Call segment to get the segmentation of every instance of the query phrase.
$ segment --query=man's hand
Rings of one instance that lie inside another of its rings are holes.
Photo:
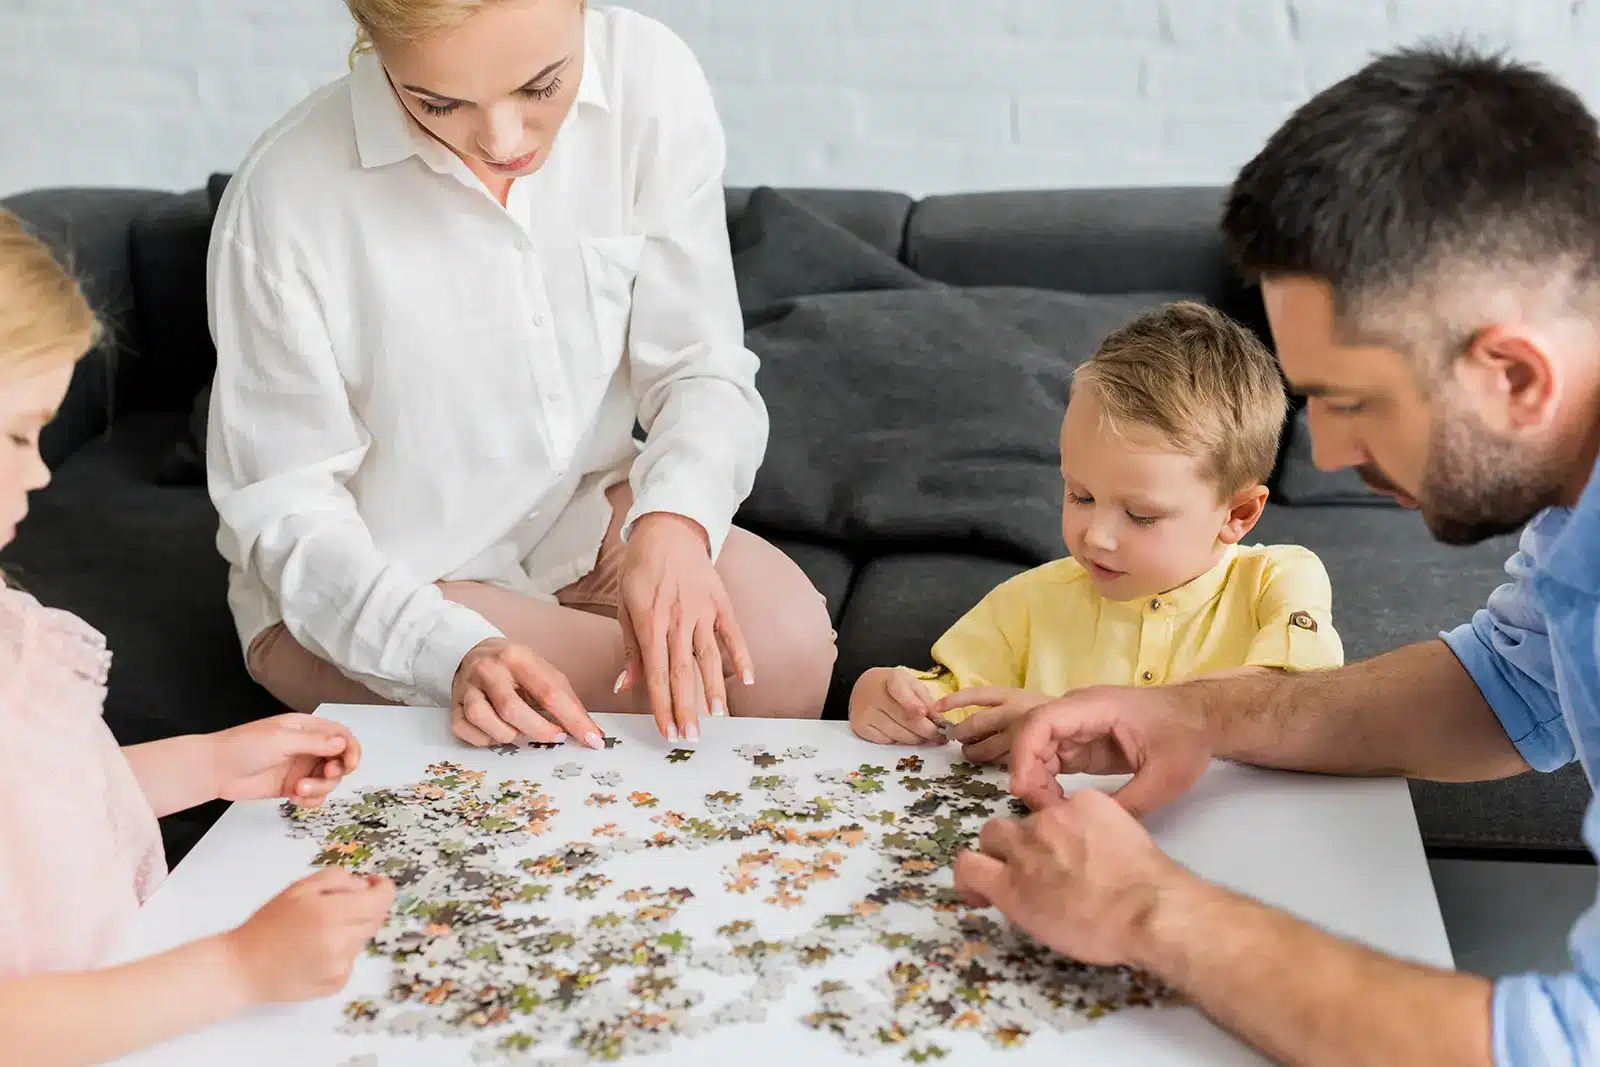
[[[1139,822],[1106,794],[1086,788],[1025,820],[993,819],[982,828],[978,852],[958,853],[954,865],[955,888],[970,906],[994,906],[1013,923],[1057,952],[1087,964],[1106,965],[1135,962],[1152,913],[1163,893],[1195,877],[1161,853]]]
[[[1175,687],[1131,688],[1105,686],[1080,690],[1030,710],[1017,729],[1010,753],[1010,791],[1037,810],[1060,802],[1064,794],[1056,776],[1063,774],[1119,775],[1131,773],[1134,777],[1112,795],[1134,816],[1145,815],[1184,794],[1205,771],[1213,754],[1201,709],[1192,705],[1187,691]]]
[[[999,687],[979,687],[958,691],[942,699],[929,712],[936,720],[952,711],[972,707],[982,709],[966,717],[950,731],[949,738],[961,743],[963,756],[973,763],[994,763],[1007,764],[1017,731],[1027,712],[1052,700],[1047,695],[1022,689]]]
[[[475,746],[510,743],[522,735],[535,742],[560,742],[569,734],[591,748],[603,748],[603,735],[579,701],[564,674],[534,652],[501,638],[491,638],[474,647],[463,659],[455,675],[452,696],[452,730],[457,737]]]
[[[939,728],[929,717],[929,709],[935,704],[925,686],[907,672],[894,667],[879,667],[863,672],[852,691],[849,706],[849,718],[853,733],[873,743],[916,745],[928,744],[943,745],[945,739]]]
[[[345,725],[307,714],[285,714],[206,736],[215,785],[214,796],[229,801],[285,798],[302,807],[316,807],[360,762],[362,748]]]
[[[699,524],[683,516],[660,512],[643,515],[634,524],[621,560],[619,621],[624,636],[626,665],[616,687],[619,692],[645,684],[651,712],[663,736],[670,740],[698,740],[700,715],[727,715],[725,672],[753,685],[753,667],[729,599],[711,559],[706,534]]]

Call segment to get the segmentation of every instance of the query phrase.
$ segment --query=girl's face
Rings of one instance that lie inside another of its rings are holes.
[[[510,0],[482,8],[456,29],[415,43],[374,39],[375,49],[403,106],[426,132],[453,151],[492,192],[501,193],[513,179],[535,172],[545,163],[558,132],[572,108],[583,72],[585,4],[579,0]]]
[[[0,374],[0,461],[0,548],[14,540],[17,526],[28,512],[28,493],[48,485],[50,474],[39,453],[39,436],[44,426],[50,422],[65,395],[73,374],[74,361],[67,359],[37,361],[24,370]]]

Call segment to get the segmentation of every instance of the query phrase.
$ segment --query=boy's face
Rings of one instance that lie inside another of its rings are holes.
[[[1173,451],[1155,432],[1129,426],[1116,433],[1105,424],[1094,388],[1075,388],[1063,422],[1060,442],[1065,490],[1062,531],[1069,553],[1085,567],[1102,595],[1114,600],[1134,600],[1168,591],[1195,579],[1214,565],[1224,547],[1241,539],[1253,527],[1267,495],[1263,487],[1252,487],[1227,500],[1220,499],[1215,484],[1202,475],[1200,459]]]
[[[39,435],[63,399],[75,369],[70,361],[52,360],[0,378],[0,460],[0,548],[9,544],[28,509],[28,494],[47,485],[51,475],[39,455]]]

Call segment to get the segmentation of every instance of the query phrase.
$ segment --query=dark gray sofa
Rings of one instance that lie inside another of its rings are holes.
[[[215,363],[205,318],[204,261],[214,204],[226,179],[217,176],[207,188],[187,193],[98,189],[39,190],[3,201],[67,255],[112,329],[111,339],[80,366],[64,409],[44,438],[55,484],[35,496],[32,515],[0,563],[45,601],[78,613],[107,634],[116,655],[106,716],[123,743],[234,725],[278,710],[246,677],[224,599],[225,569],[214,548],[215,516],[203,489],[173,471],[193,462],[192,411]],[[1259,298],[1229,278],[1214,228],[1221,194],[1217,189],[1170,188],[999,193],[912,199],[894,193],[800,190],[789,197],[927,279],[955,286],[1006,287],[1098,294],[1160,292],[1198,295],[1265,333]],[[828,715],[839,718],[855,675],[872,664],[922,661],[933,638],[991,586],[1043,557],[1044,549],[978,536],[952,538],[910,522],[879,524],[867,535],[812,523],[791,525],[771,502],[806,476],[806,414],[828,403],[829,380],[808,381],[791,360],[782,376],[763,371],[763,390],[775,412],[772,448],[742,521],[789,550],[827,597],[839,634],[840,654]],[[1291,423],[1259,540],[1301,543],[1319,553],[1333,576],[1336,620],[1351,659],[1370,656],[1462,621],[1501,579],[1509,538],[1464,550],[1435,546],[1415,515],[1382,503],[1349,478],[1310,471],[1303,425]],[[1470,786],[1415,783],[1412,788],[1425,841],[1433,854],[1585,859],[1577,831],[1589,788],[1574,766],[1562,772]],[[220,812],[218,805],[166,820],[168,852],[177,860]],[[727,203],[737,251],[748,191],[730,190]],[[960,354],[966,374],[985,376],[984,352]]]

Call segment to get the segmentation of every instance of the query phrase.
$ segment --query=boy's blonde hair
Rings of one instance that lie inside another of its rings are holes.
[[[1174,450],[1203,459],[1205,475],[1215,483],[1223,497],[1266,482],[1275,466],[1282,427],[1287,413],[1287,399],[1275,358],[1253,333],[1208,304],[1182,300],[1144,313],[1106,337],[1094,355],[1074,371],[1073,387],[1093,387],[1105,419],[1114,427],[1142,427],[1157,432]]]
[[[22,377],[61,362],[76,362],[99,340],[100,325],[76,280],[66,271],[42,242],[30,233],[16,216],[0,208],[0,379]]]

